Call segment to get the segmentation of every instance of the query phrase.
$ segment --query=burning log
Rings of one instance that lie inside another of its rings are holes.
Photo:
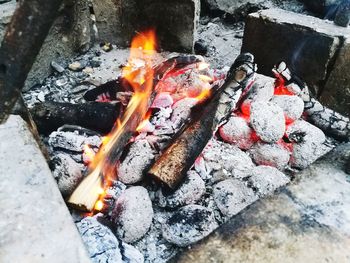
[[[191,167],[208,142],[215,132],[219,125],[229,117],[232,111],[236,108],[240,98],[247,93],[247,89],[244,89],[252,79],[255,71],[254,58],[250,53],[245,53],[238,56],[234,63],[231,67],[225,81],[221,87],[215,89],[211,98],[192,110],[191,122],[186,125],[176,138],[155,163],[148,173],[168,186],[173,189],[180,183],[190,167]]]
[[[286,63],[282,62],[273,68],[273,72],[282,84],[291,89],[291,92],[300,95],[304,102],[304,111],[306,119],[313,124],[322,130],[326,134],[339,140],[344,141],[349,141],[350,137],[350,119],[324,106],[310,94],[309,90],[307,86],[301,79],[288,69]]]
[[[171,58],[162,63],[153,70],[149,68],[145,72],[154,71],[154,76],[144,76],[143,82],[137,82],[136,77],[134,72],[128,73],[127,79],[135,85],[135,93],[131,99],[125,112],[119,123],[114,129],[108,139],[107,143],[103,144],[92,163],[93,169],[91,172],[82,182],[69,198],[68,203],[74,207],[82,210],[89,211],[93,210],[96,202],[102,193],[103,186],[113,178],[116,173],[115,169],[119,159],[125,146],[135,132],[137,127],[143,119],[145,115],[152,103],[156,93],[155,88],[159,81],[163,79],[169,72],[176,70],[193,63],[201,62],[201,58],[194,56],[181,56]]]
[[[18,6],[9,25],[0,49],[0,123],[6,120],[17,100],[20,94],[29,71],[41,47],[58,12],[59,7],[61,6],[62,0],[53,1],[41,0],[34,0],[32,1],[19,1]]]
[[[56,130],[63,125],[67,124],[70,125],[76,125],[96,131],[103,133],[108,133],[112,128],[121,111],[121,107],[120,103],[108,103],[90,102],[82,104],[78,104],[54,102],[46,102],[34,105],[35,106],[29,110],[40,132],[46,134]]]
[[[64,103],[51,101],[49,102],[39,103],[34,105],[30,110],[34,120],[37,125],[40,132],[46,134],[56,130],[63,125],[67,124],[72,125],[76,125],[103,133],[108,133],[112,128],[121,111],[121,107],[120,103],[113,103],[91,102],[80,104]]]

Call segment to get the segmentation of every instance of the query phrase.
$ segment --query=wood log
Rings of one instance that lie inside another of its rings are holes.
[[[0,123],[6,120],[9,114],[17,101],[27,76],[56,16],[57,16],[58,10],[62,3],[62,0],[39,0],[25,1],[23,0],[18,2],[18,6],[5,33],[0,50]]]
[[[303,89],[304,110],[306,119],[320,129],[327,135],[341,141],[350,141],[350,119],[336,112],[335,111],[324,106],[317,100],[310,95],[309,91],[307,86],[305,85]]]
[[[149,174],[169,187],[173,189],[181,182],[188,171],[213,135],[216,131],[219,125],[225,121],[236,107],[241,97],[248,92],[244,89],[247,85],[254,77],[255,68],[254,63],[254,57],[250,54],[246,53],[238,56],[234,63],[231,67],[225,81],[222,86],[217,89],[215,88],[211,98],[192,110],[191,120],[182,130],[176,138],[156,161],[149,171]]]
[[[153,88],[151,92],[143,94],[144,99],[136,103],[132,101],[135,97],[132,98],[120,122],[120,124],[112,134],[107,143],[101,147],[96,157],[97,162],[94,168],[89,174],[81,183],[69,198],[68,203],[70,205],[81,210],[88,211],[92,211],[96,202],[101,194],[100,189],[104,188],[104,184],[108,183],[112,178],[108,177],[116,175],[116,166],[125,146],[135,132],[137,127],[142,120],[151,105],[156,94],[156,90],[155,88],[159,81],[163,79],[168,73],[190,64],[200,62],[197,56],[180,56],[178,57],[171,58],[162,63],[154,69],[155,74],[153,78]],[[147,79],[140,89],[140,91],[144,89],[143,85],[147,85]]]
[[[44,134],[48,134],[56,130],[64,124],[80,126],[86,128],[105,134],[111,131],[117,119],[120,115],[122,108],[120,103],[111,103],[89,102],[81,104],[63,103],[62,102],[50,102],[45,102],[36,104],[29,110],[37,126],[40,133]]]

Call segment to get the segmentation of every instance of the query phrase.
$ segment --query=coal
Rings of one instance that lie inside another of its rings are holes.
[[[283,110],[275,104],[268,102],[263,102],[257,101],[252,103],[251,108],[251,124],[253,128],[256,132],[259,137],[264,141],[270,143],[276,142],[282,138],[284,134],[285,130],[285,120]]]
[[[205,192],[205,183],[198,174],[194,171],[189,171],[183,183],[179,187],[176,191],[170,194],[166,195],[162,193],[162,190],[159,191],[159,206],[162,207],[174,208],[194,203],[201,199],[201,198]]]
[[[289,140],[293,142],[297,142],[293,145],[293,150],[292,155],[290,161],[290,166],[298,168],[305,168],[321,156],[327,151],[327,147],[323,143],[325,142],[326,138],[324,134],[320,129],[305,121],[300,120],[295,122],[288,127],[286,131],[286,135]]]
[[[76,152],[78,153],[82,153],[84,148],[84,145],[88,145],[97,148],[99,147],[101,143],[101,139],[100,137],[96,135],[87,137],[83,135],[81,135],[76,132],[73,132],[57,131],[50,134],[48,142],[50,146],[56,149],[58,149]]]
[[[224,141],[235,145],[241,149],[246,150],[250,148],[253,144],[254,142],[252,139],[254,131],[252,129],[245,118],[237,116],[233,116],[229,118],[229,120],[224,125],[220,127],[219,132],[219,133],[221,137]]]
[[[202,153],[203,163],[205,168],[197,170],[200,174],[202,178],[208,178],[212,182],[214,182],[230,178],[244,178],[248,176],[250,170],[254,165],[250,157],[236,146],[231,144],[225,143],[212,139],[208,144]],[[194,166],[197,168],[200,168],[198,166]]]
[[[139,182],[143,179],[146,169],[151,165],[155,157],[154,152],[147,140],[138,140],[133,143],[128,150],[128,152],[118,168],[118,179],[122,182],[126,184],[133,184]]]
[[[138,186],[134,186],[125,190],[118,199],[113,210],[112,215],[113,220],[116,226],[116,235],[124,241],[127,242],[133,242],[139,239],[146,234],[150,227],[152,222],[153,216],[153,212],[152,203],[149,196],[147,191],[144,187]]]
[[[134,247],[123,242],[118,240],[116,236],[113,233],[111,229],[104,225],[99,222],[99,215],[92,217],[87,217],[83,218],[80,222],[76,223],[78,229],[92,261],[93,262],[132,262],[139,263],[144,262],[143,255]]]
[[[164,224],[162,228],[162,234],[165,239],[171,243],[175,244],[181,247],[185,247],[194,243],[202,239],[208,235],[214,230],[218,227],[218,225],[214,218],[213,211],[206,208],[202,206],[196,205],[188,205],[183,207],[173,214]]]
[[[213,192],[214,199],[217,206],[221,212],[225,216],[230,217],[238,213],[253,202],[258,199],[253,190],[248,187],[245,183],[239,180],[235,179],[228,179],[214,185]]]
[[[251,172],[251,176],[249,178],[249,182],[250,186],[254,188],[254,189],[260,197],[273,193],[275,190],[282,186],[286,185],[290,180],[285,174],[281,172],[276,168],[274,167],[261,165],[261,166],[254,167]]]
[[[279,106],[279,107],[283,109],[284,115],[287,122],[288,123],[290,123],[300,118],[301,117],[304,110],[304,103],[302,99],[298,96],[284,95],[277,95],[279,96],[275,96],[272,98],[272,102]]]
[[[83,177],[81,170],[81,166],[72,159],[69,155],[62,154],[58,154],[52,158],[50,164],[53,170],[53,175],[57,182],[60,191],[63,197],[67,197],[72,194],[72,193],[80,182],[82,181]]]
[[[287,147],[280,144],[270,144],[261,142],[257,142],[249,151],[249,153],[255,163],[259,165],[265,165],[275,167],[280,170],[284,170],[287,166],[289,162],[291,153],[290,152],[287,148]]]

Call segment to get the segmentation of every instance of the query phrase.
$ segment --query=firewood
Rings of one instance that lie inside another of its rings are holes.
[[[183,67],[190,64],[200,62],[197,56],[181,56],[177,57],[171,58],[162,63],[154,70],[155,74],[153,78],[153,88],[151,94],[144,94],[145,96],[142,101],[138,104],[136,110],[130,110],[126,109],[125,113],[120,122],[123,128],[117,130],[106,144],[102,146],[99,152],[105,152],[105,158],[99,160],[95,168],[81,183],[73,193],[69,199],[68,204],[85,211],[92,211],[96,202],[98,199],[100,194],[98,190],[104,187],[104,184],[111,179],[106,177],[116,173],[115,168],[125,146],[135,132],[137,127],[144,117],[153,101],[156,92],[155,88],[158,82],[164,78],[170,71]],[[143,84],[140,89],[143,90]]]
[[[81,104],[64,103],[51,101],[36,104],[30,110],[31,113],[40,133],[44,134],[48,134],[65,124],[76,125],[103,133],[108,133],[112,128],[121,111],[121,107],[120,103],[111,103],[89,102]]]
[[[19,97],[25,81],[37,55],[45,39],[62,3],[62,0],[35,0],[31,1],[19,1],[17,8],[8,27],[1,45],[0,52],[0,123],[6,120]]]
[[[213,135],[216,131],[219,125],[225,121],[236,107],[238,102],[247,92],[245,88],[249,82],[253,79],[255,70],[254,58],[251,54],[245,53],[238,56],[234,63],[231,67],[225,81],[222,86],[216,89],[215,86],[211,98],[194,108],[192,112],[191,120],[182,130],[176,138],[157,160],[149,171],[149,174],[158,180],[164,183],[169,187],[173,189],[179,184]]]

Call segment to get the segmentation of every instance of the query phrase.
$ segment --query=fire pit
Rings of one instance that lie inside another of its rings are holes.
[[[270,195],[293,180],[295,175],[309,166],[340,143],[350,138],[350,119],[324,106],[310,93],[308,85],[289,62],[276,61],[269,74],[260,74],[254,53],[231,51],[229,59],[210,50],[202,51],[206,41],[200,41],[194,46],[202,55],[161,51],[154,29],[136,33],[129,48],[121,48],[107,42],[93,47],[83,54],[62,62],[52,61],[51,66],[54,72],[40,83],[23,92],[23,101],[18,103],[12,112],[27,116],[34,132],[39,131],[40,140],[47,151],[51,170],[92,261],[101,262],[166,262],[188,247],[203,239],[230,219],[258,200]],[[200,36],[207,34],[215,25],[204,24]],[[228,28],[228,32],[242,33],[242,23],[236,29]],[[6,111],[10,106],[4,103]]]

